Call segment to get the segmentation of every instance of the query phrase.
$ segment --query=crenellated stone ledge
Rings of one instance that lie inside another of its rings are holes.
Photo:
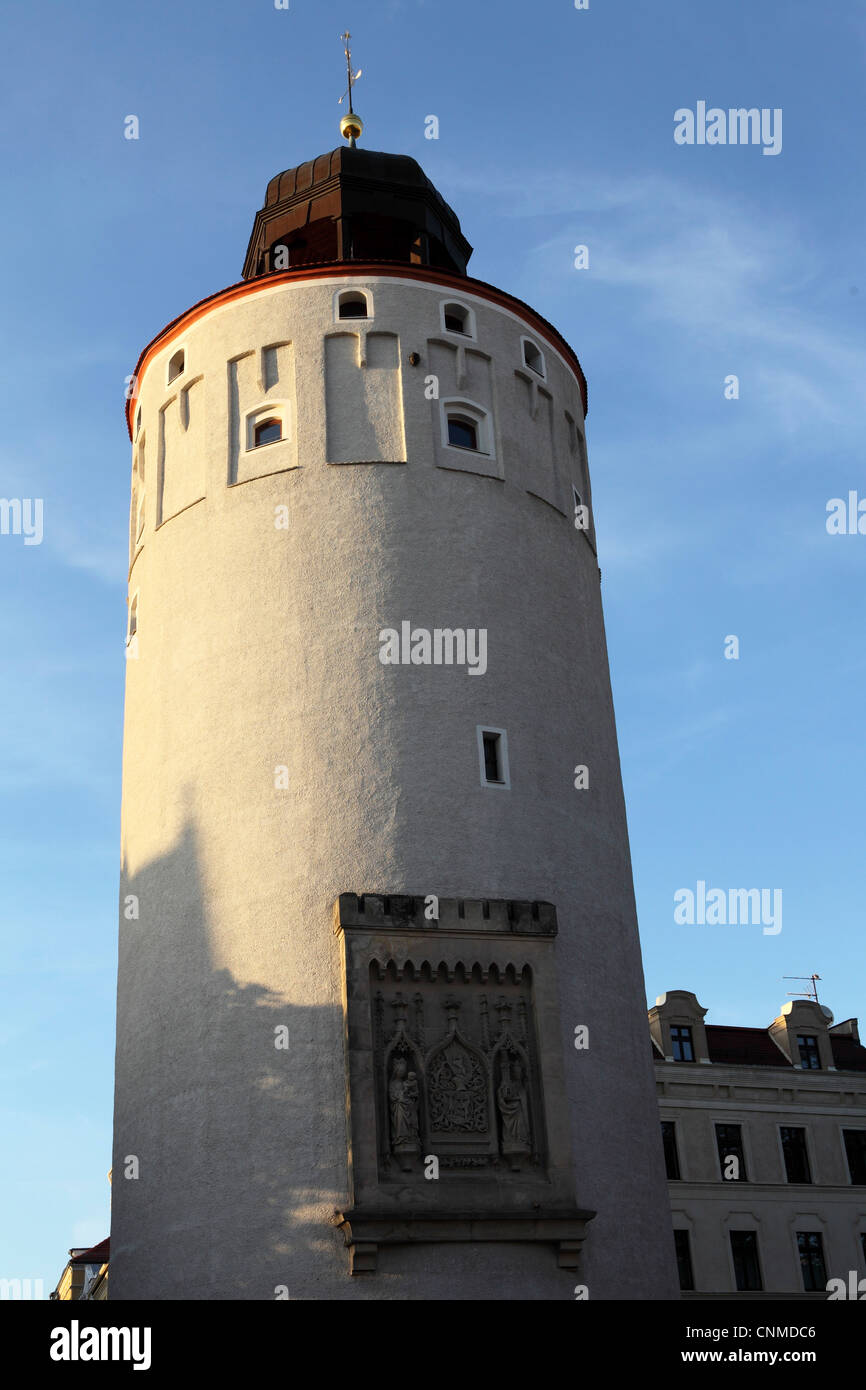
[[[334,915],[335,931],[361,929],[378,931],[472,933],[552,937],[557,934],[557,917],[555,905],[547,902],[523,900],[446,898],[435,895],[395,895],[342,893],[336,902]]]

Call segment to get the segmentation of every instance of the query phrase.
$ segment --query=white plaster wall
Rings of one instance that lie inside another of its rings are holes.
[[[201,375],[205,428],[198,436],[206,496],[156,529],[156,488],[147,489],[147,527],[129,582],[140,593],[137,659],[128,662],[123,780],[121,900],[137,895],[140,919],[121,916],[111,1282],[112,1298],[271,1298],[280,1284],[295,1298],[573,1298],[575,1276],[557,1269],[555,1249],[484,1246],[382,1250],[379,1273],[349,1278],[342,1238],[328,1226],[330,1213],[347,1202],[345,1088],[338,943],[332,931],[333,901],[344,891],[548,899],[558,906],[562,1033],[578,1179],[574,1202],[594,1209],[581,1278],[594,1298],[677,1298],[668,1202],[658,1128],[596,556],[567,513],[530,493],[525,384],[515,381],[526,323],[480,296],[460,295],[475,308],[494,414],[498,478],[460,471],[473,462],[442,446],[437,403],[425,398],[429,338],[442,338],[439,307],[447,288],[384,276],[356,280],[375,295],[375,331],[398,335],[407,463],[327,464],[324,367],[335,287],[357,283],[351,276],[265,288],[210,311],[183,332],[187,379]],[[229,361],[273,343],[292,343],[291,403],[299,466],[229,487]],[[416,626],[487,628],[489,667],[482,677],[457,668],[383,667],[377,633],[406,619]],[[538,474],[569,500],[572,478],[583,494],[579,453],[569,453],[564,411],[582,421],[578,384],[564,360],[544,342],[556,453],[546,408],[538,413]],[[508,731],[511,790],[480,786],[476,729],[481,722]],[[142,430],[156,440],[159,412],[184,379],[165,386],[170,344],[147,367],[141,385]],[[589,764],[590,791],[573,790],[574,764]],[[590,1026],[589,1052],[571,1046],[577,1024]],[[274,1028],[289,1026],[289,1050],[274,1049]],[[138,1157],[139,1179],[124,1179],[127,1155]],[[276,766],[288,767],[288,789],[275,790]],[[289,529],[275,529],[275,508],[288,508]]]

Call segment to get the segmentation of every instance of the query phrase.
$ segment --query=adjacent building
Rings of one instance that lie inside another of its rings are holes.
[[[680,1286],[685,1297],[747,1299],[826,1298],[829,1279],[842,1279],[848,1287],[866,1276],[866,1049],[860,1043],[856,1018],[835,1025],[830,1010],[809,999],[792,1000],[766,1029],[706,1025],[704,1010],[693,993],[674,991],[661,995],[649,1015]]]
[[[107,1238],[94,1247],[70,1249],[68,1261],[54,1290],[49,1296],[50,1300],[67,1301],[105,1301],[108,1297],[108,1271],[110,1242]]]

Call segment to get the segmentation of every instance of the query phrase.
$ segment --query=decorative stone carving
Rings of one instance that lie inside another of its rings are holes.
[[[419,1092],[416,1072],[408,1070],[406,1058],[397,1054],[393,1060],[389,1094],[391,1121],[391,1150],[398,1155],[411,1155],[420,1153],[418,1115],[418,1104]]]
[[[343,894],[336,906],[336,928],[343,946],[352,1206],[337,1219],[353,1252],[353,1271],[373,1269],[378,1244],[447,1240],[533,1240],[556,1244],[563,1267],[572,1268],[591,1213],[575,1206],[575,1184],[563,1074],[564,1043],[559,1021],[554,946],[557,914],[549,903],[438,899],[438,919],[427,918],[424,897]]]

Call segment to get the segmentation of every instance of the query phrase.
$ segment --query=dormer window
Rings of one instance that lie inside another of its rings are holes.
[[[695,1059],[691,1026],[673,1025],[671,1029],[671,1048],[674,1061],[693,1062]]]
[[[171,383],[185,371],[185,353],[184,349],[178,349],[172,356],[169,361],[168,368],[168,382]]]
[[[258,447],[280,441],[282,437],[282,421],[277,418],[268,418],[256,424],[254,431],[254,442],[253,447]]]
[[[797,1043],[800,1060],[800,1068],[806,1070],[821,1069],[820,1055],[817,1035],[797,1035]]]
[[[545,378],[545,366],[543,354],[534,342],[524,337],[523,344],[524,365],[541,378]]]
[[[444,331],[475,339],[475,331],[474,314],[468,307],[457,302],[446,302],[440,305],[442,326]]]
[[[338,319],[343,320],[369,318],[368,300],[366,294],[360,291],[347,291],[340,295],[338,303]]]

